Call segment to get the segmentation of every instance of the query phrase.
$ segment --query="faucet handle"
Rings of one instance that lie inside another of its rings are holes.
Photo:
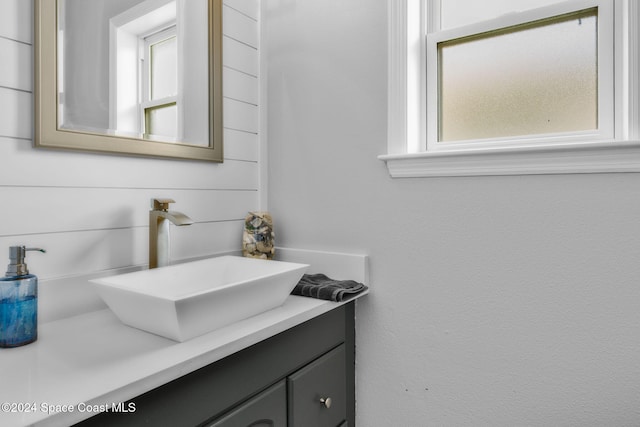
[[[172,199],[164,198],[166,199],[160,199],[152,198],[151,201],[152,209],[155,210],[168,211],[170,202],[171,203],[175,203],[176,202]]]

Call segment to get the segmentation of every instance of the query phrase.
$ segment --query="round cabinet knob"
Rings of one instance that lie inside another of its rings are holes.
[[[321,398],[320,400],[320,404],[321,402],[326,408],[330,408],[332,403],[332,399],[329,397],[325,398]]]

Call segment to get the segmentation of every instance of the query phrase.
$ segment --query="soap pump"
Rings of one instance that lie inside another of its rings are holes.
[[[37,338],[37,277],[29,272],[24,259],[27,251],[39,251],[44,253],[45,250],[37,248],[26,248],[22,246],[12,246],[9,250],[9,256],[10,260],[5,277],[0,277],[0,347],[17,347],[34,342]]]

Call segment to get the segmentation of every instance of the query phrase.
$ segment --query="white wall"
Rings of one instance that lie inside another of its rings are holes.
[[[279,246],[369,254],[372,293],[357,305],[357,412],[359,427],[413,426],[546,426],[550,425],[611,426],[640,425],[640,261],[640,175],[624,174],[412,179],[391,179],[378,156],[386,151],[386,44],[387,2],[366,0],[284,1],[265,2],[265,41],[268,69],[269,204],[276,223]]]
[[[144,264],[148,262],[148,211],[151,197],[169,197],[177,200],[174,209],[185,213],[196,221],[191,227],[172,228],[172,256],[175,260],[240,249],[243,220],[247,211],[259,208],[260,193],[259,74],[258,27],[259,9],[257,0],[226,0],[224,8],[224,57],[225,159],[223,164],[41,150],[32,148],[33,124],[32,61],[33,6],[30,0],[4,0],[0,6],[0,112],[0,262],[8,246],[21,244],[47,248],[47,255],[30,255],[28,262],[31,271],[44,280]],[[242,26],[230,26],[227,22],[243,22]]]

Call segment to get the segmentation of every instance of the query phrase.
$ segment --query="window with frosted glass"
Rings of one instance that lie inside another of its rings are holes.
[[[146,132],[149,135],[173,137],[177,135],[177,107],[175,103],[155,107],[147,108],[145,112]]]
[[[144,96],[145,100],[142,104],[144,115],[144,124],[145,134],[156,136],[174,138],[178,138],[178,107],[177,103],[178,83],[178,43],[175,26],[152,35],[146,38],[148,63],[146,89]]]
[[[151,45],[150,50],[151,68],[150,72],[151,76],[151,99],[156,100],[177,94],[177,39],[175,36]]]
[[[470,37],[438,43],[439,142],[583,131],[597,129],[597,104],[597,8]]]
[[[486,0],[482,1],[474,0],[444,0],[440,2],[440,29],[442,30],[471,24],[499,17],[506,14],[525,11],[542,7],[561,2],[567,0]]]

